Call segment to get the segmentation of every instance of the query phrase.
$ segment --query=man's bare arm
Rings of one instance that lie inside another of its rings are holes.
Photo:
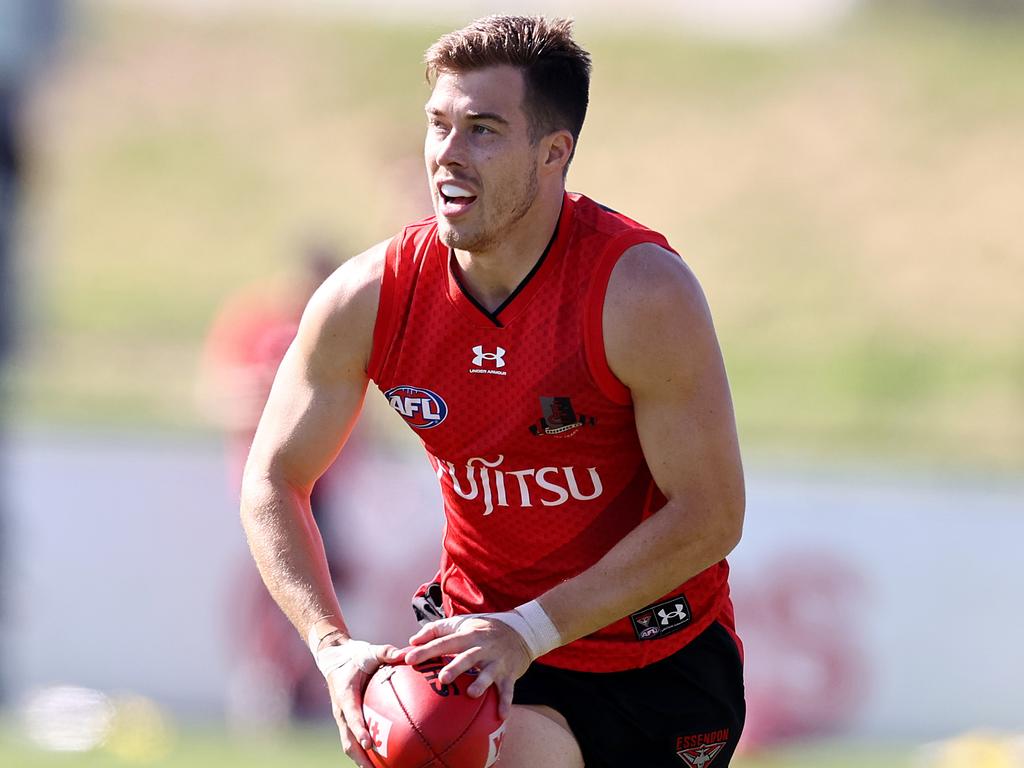
[[[370,354],[386,245],[381,244],[345,263],[318,289],[307,306],[296,337],[282,361],[256,434],[243,477],[241,516],[251,551],[268,590],[303,638],[323,639],[324,644],[342,644],[344,648],[332,648],[334,662],[320,666],[327,678],[344,752],[361,768],[372,768],[364,750],[371,744],[361,712],[362,691],[375,665],[398,656],[395,648],[351,641],[331,580],[321,537],[310,510],[310,493],[316,480],[326,471],[346,441],[360,411],[368,381],[366,370]],[[340,662],[338,652],[355,663]]]
[[[340,616],[320,536],[310,512],[309,495],[316,480],[326,471],[343,445],[359,413],[367,384],[366,366],[371,347],[382,264],[383,245],[345,262],[315,293],[304,312],[296,338],[283,358],[255,436],[243,477],[241,517],[254,558],[269,591],[304,638],[314,622],[325,616]]]
[[[557,627],[564,643],[584,636],[646,605],[729,554],[740,538],[745,502],[744,484],[731,398],[723,362],[707,304],[696,278],[677,256],[650,243],[629,248],[613,271],[604,307],[604,333],[607,359],[613,372],[631,390],[638,433],[646,461],[668,504],[625,537],[591,568],[546,593],[539,600]]]

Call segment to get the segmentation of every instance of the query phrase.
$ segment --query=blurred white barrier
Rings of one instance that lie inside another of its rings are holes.
[[[787,732],[793,722],[877,738],[925,737],[979,727],[1017,729],[1024,720],[1024,621],[1018,609],[1024,585],[1021,545],[1024,540],[1024,483],[965,476],[902,476],[893,471],[858,472],[851,468],[842,474],[814,475],[754,472],[748,479],[748,514],[744,539],[732,559],[741,635],[747,638],[752,729]]]
[[[1024,483],[849,472],[832,476],[756,471],[748,477],[749,499],[745,539],[732,558],[740,631],[746,642],[751,741],[826,732],[873,738],[936,737],[974,727],[1016,728],[1024,711],[1024,621],[1017,612],[1024,581],[1020,550],[1024,537]],[[238,604],[253,576],[218,443],[199,440],[30,434],[15,437],[6,462],[9,471],[6,674],[16,693],[39,685],[74,684],[111,692],[134,691],[189,714],[222,713],[240,626]],[[412,627],[407,598],[417,583],[433,574],[440,523],[436,483],[427,463],[416,454],[352,466],[339,490],[342,519],[349,523],[346,551],[354,575],[344,604],[352,626],[376,639],[399,642]]]

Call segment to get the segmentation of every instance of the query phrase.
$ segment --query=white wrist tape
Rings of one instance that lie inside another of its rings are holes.
[[[508,612],[485,614],[486,617],[498,620],[512,628],[522,637],[528,648],[533,660],[562,645],[560,633],[540,604],[535,600],[524,604]]]
[[[365,641],[349,639],[340,645],[330,645],[318,650],[314,655],[317,667],[326,679],[333,672],[351,663],[366,674],[372,675],[380,666],[375,647]]]
[[[320,622],[317,622],[310,626],[307,636],[307,645],[315,659],[321,642],[330,635],[340,631],[338,628],[330,625],[322,628],[319,627]]]

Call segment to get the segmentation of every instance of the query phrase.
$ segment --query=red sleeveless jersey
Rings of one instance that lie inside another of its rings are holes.
[[[603,352],[602,315],[606,287],[615,262],[627,248],[645,241],[669,248],[664,237],[577,194],[566,195],[554,237],[536,266],[501,307],[490,314],[464,292],[451,268],[452,252],[439,241],[434,217],[406,227],[388,246],[368,374],[420,438],[440,481],[446,519],[440,577],[446,615],[507,610],[536,597],[595,563],[633,528],[665,503],[641,452],[629,391],[610,371]],[[717,618],[733,630],[725,560],[687,581],[650,606],[542,657],[544,664],[584,671],[616,671],[644,666],[676,652]]]

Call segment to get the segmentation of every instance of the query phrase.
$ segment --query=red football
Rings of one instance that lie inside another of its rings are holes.
[[[365,692],[363,709],[364,717],[375,747],[367,753],[376,768],[487,768],[496,762],[506,726],[498,715],[498,697],[494,687],[490,686],[482,697],[471,698],[466,691],[474,679],[473,673],[466,673],[445,686],[436,678],[447,662],[437,659],[417,665],[382,666],[371,679]]]

